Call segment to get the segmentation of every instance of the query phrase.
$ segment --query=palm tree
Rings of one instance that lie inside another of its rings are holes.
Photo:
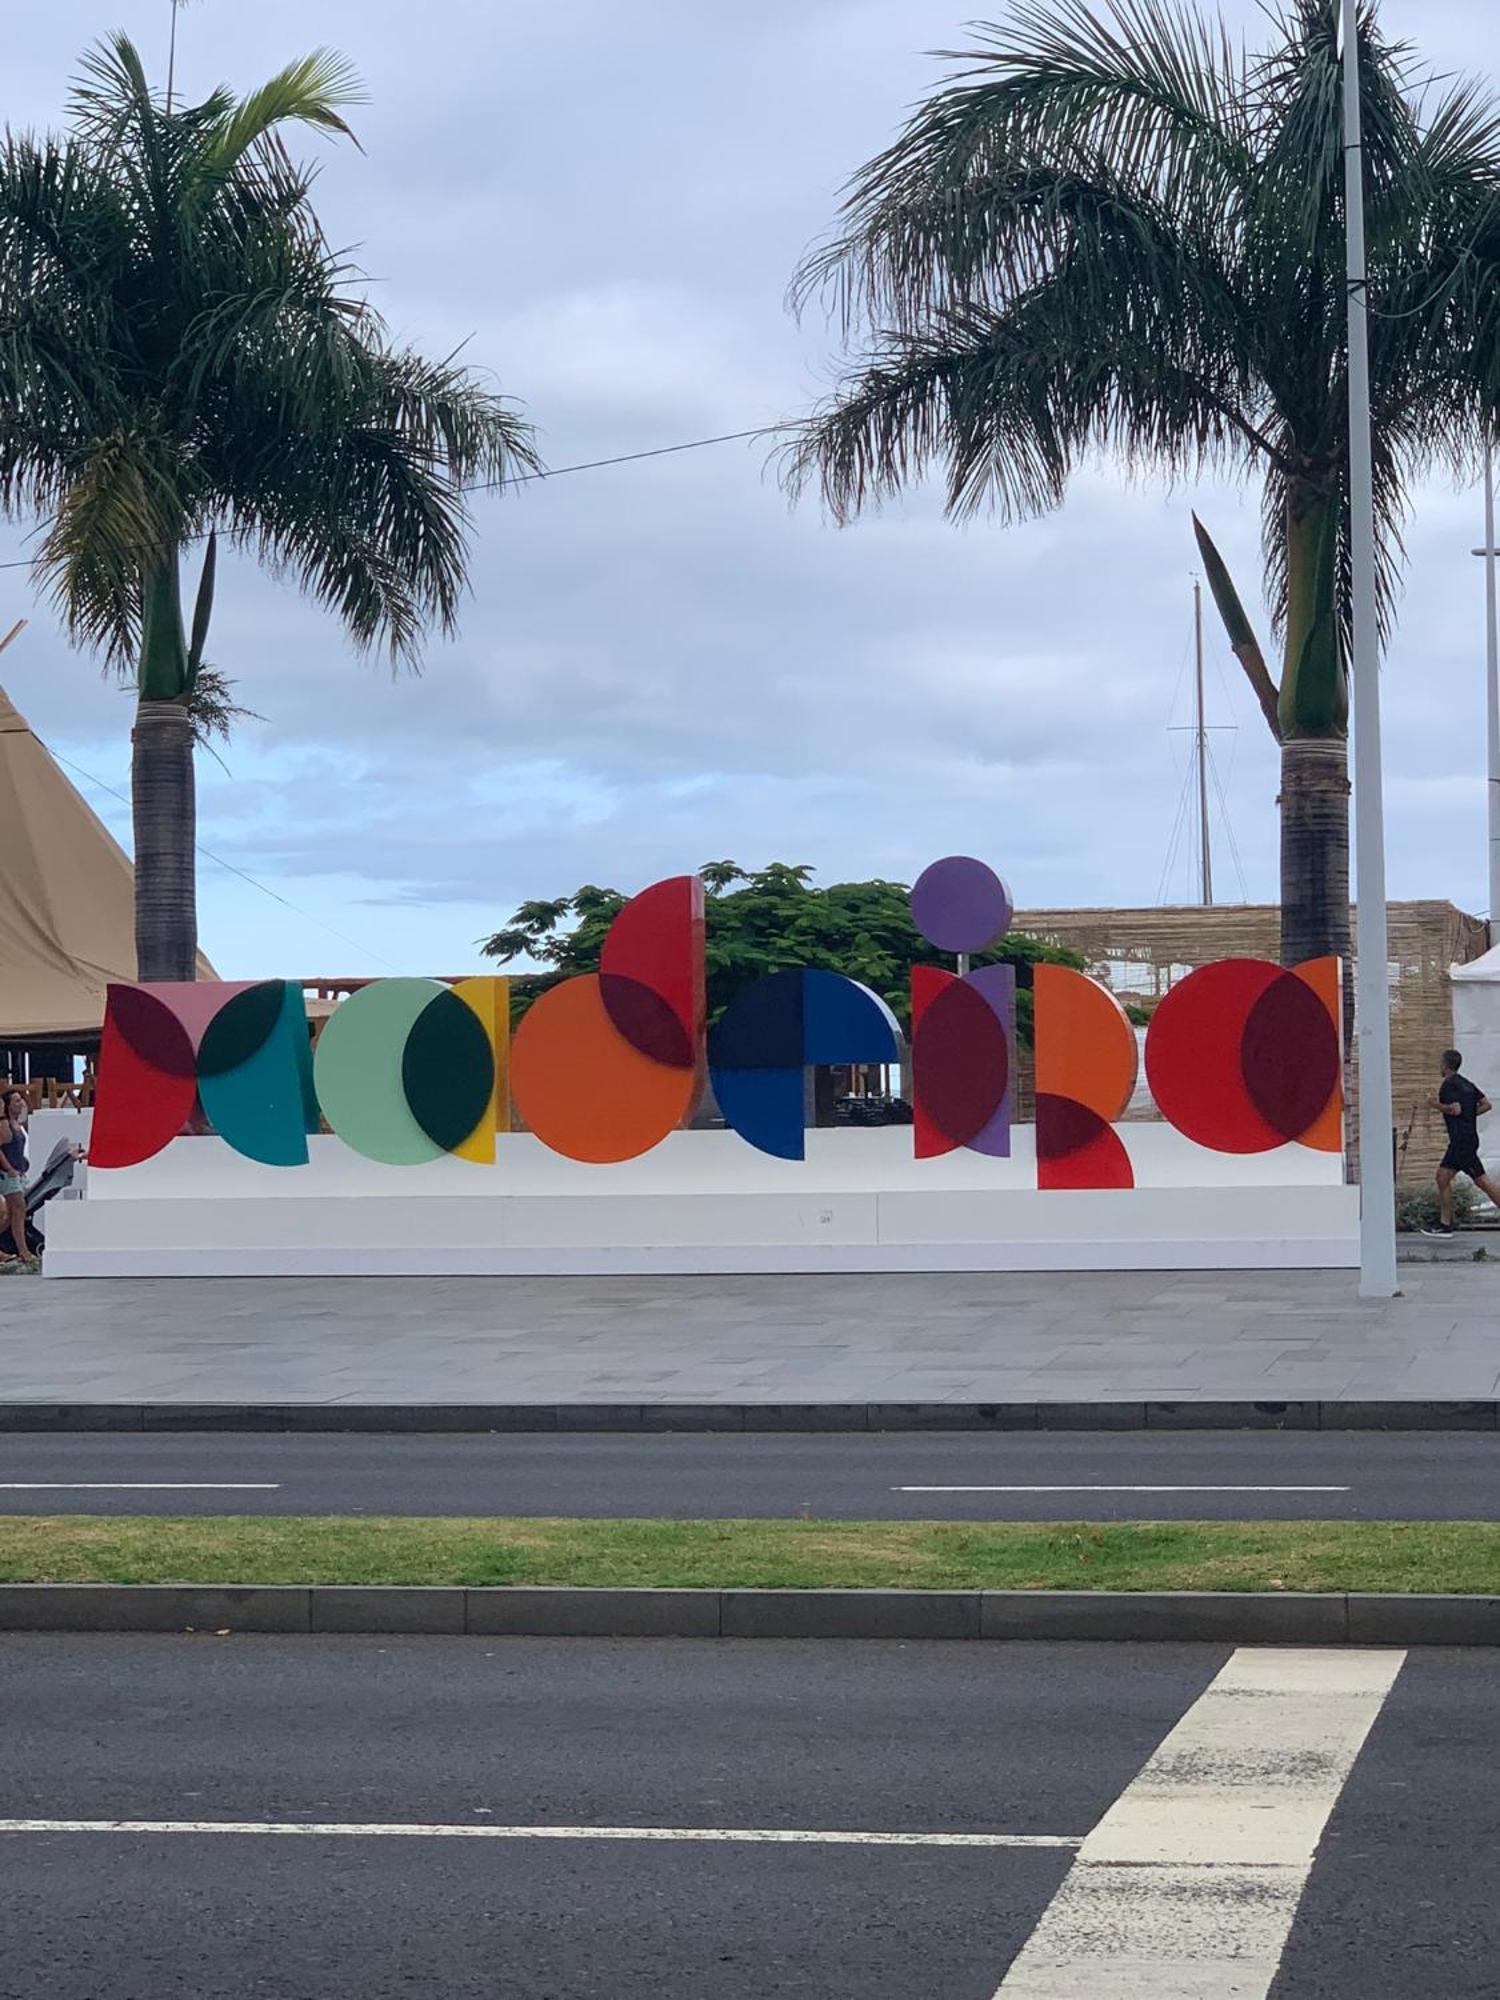
[[[138,970],[143,979],[192,979],[196,961],[193,747],[195,720],[211,726],[223,679],[204,663],[218,535],[286,575],[339,616],[356,645],[414,665],[429,626],[451,632],[467,575],[466,487],[536,466],[529,426],[466,370],[395,346],[324,237],[310,202],[311,174],[291,160],[283,134],[293,124],[351,138],[342,113],[358,97],[348,65],[324,51],[293,64],[241,99],[220,88],[199,104],[168,110],[152,91],[135,47],[117,35],[86,57],[64,137],[6,134],[0,142],[0,510],[43,522],[34,571],[56,601],[69,633],[135,679],[132,769]],[[207,549],[189,638],[183,611],[182,562],[197,542]]]
[[[1348,949],[1348,608],[1346,302],[1338,0],[1289,0],[1273,18],[1275,46],[1249,57],[1192,0],[1015,0],[1002,23],[981,28],[962,65],[850,185],[838,234],[801,269],[793,298],[830,297],[853,353],[846,377],[791,444],[791,484],[815,481],[839,520],[940,466],[952,515],[993,507],[1005,520],[1037,515],[1060,504],[1071,472],[1089,452],[1179,480],[1227,470],[1260,476],[1268,594],[1283,646],[1279,684],[1272,679],[1241,611],[1231,638],[1281,744],[1281,952],[1286,963]],[[1358,30],[1370,236],[1371,345],[1383,618],[1389,622],[1407,491],[1433,463],[1469,468],[1500,398],[1500,103],[1475,83],[1436,84],[1378,30],[1375,0],[1365,0]],[[1222,610],[1235,595],[1225,572],[1215,583]]]

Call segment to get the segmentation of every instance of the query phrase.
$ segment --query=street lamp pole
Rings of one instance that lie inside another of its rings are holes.
[[[1352,661],[1357,914],[1356,1021],[1359,1068],[1360,1296],[1373,1299],[1394,1297],[1397,1290],[1395,1237],[1388,931],[1385,871],[1367,284],[1357,0],[1342,0],[1343,79],[1348,316],[1349,427],[1353,654]]]
[[[1487,700],[1487,790],[1488,812],[1488,907],[1491,945],[1500,943],[1500,621],[1497,617],[1497,553],[1495,534],[1495,480],[1492,442],[1487,439],[1484,458],[1485,496],[1485,546],[1473,552],[1486,558]]]

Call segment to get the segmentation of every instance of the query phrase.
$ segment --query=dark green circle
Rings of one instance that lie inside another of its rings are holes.
[[[225,1073],[238,1067],[261,1049],[276,1026],[285,1005],[286,981],[276,980],[258,984],[232,996],[208,1024],[199,1047],[197,1065],[200,1077]]]
[[[488,1107],[495,1085],[495,1063],[489,1037],[477,1014],[450,989],[437,995],[415,1019],[405,1043],[402,1061],[402,1084],[414,1120],[433,1143],[452,1153],[475,1132]]]

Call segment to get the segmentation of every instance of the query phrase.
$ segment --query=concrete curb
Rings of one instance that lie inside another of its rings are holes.
[[[1199,1642],[1232,1645],[1500,1646],[1500,1598],[1472,1596],[1146,1592],[518,1588],[13,1584],[0,1587],[0,1631],[44,1633],[231,1633],[658,1638]]]
[[[0,1433],[43,1432],[555,1433],[766,1432],[1262,1430],[1337,1431],[1411,1430],[1494,1431],[1500,1428],[1500,1401],[1402,1400],[997,1402],[959,1403],[824,1403],[400,1404],[78,1403],[0,1402]]]

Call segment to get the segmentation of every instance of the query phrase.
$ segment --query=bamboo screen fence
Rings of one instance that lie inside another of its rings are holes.
[[[1427,1184],[1446,1141],[1442,1117],[1426,1104],[1436,1087],[1440,1054],[1454,1036],[1449,966],[1471,961],[1487,949],[1487,926],[1447,901],[1393,902],[1389,907],[1392,996],[1393,1109],[1396,1128],[1398,1181],[1403,1188]],[[1017,914],[1016,928],[1078,950],[1092,974],[1124,1000],[1152,1006],[1180,976],[1205,963],[1233,956],[1277,958],[1279,913],[1275,905],[1227,905],[1107,910],[1035,910]]]

